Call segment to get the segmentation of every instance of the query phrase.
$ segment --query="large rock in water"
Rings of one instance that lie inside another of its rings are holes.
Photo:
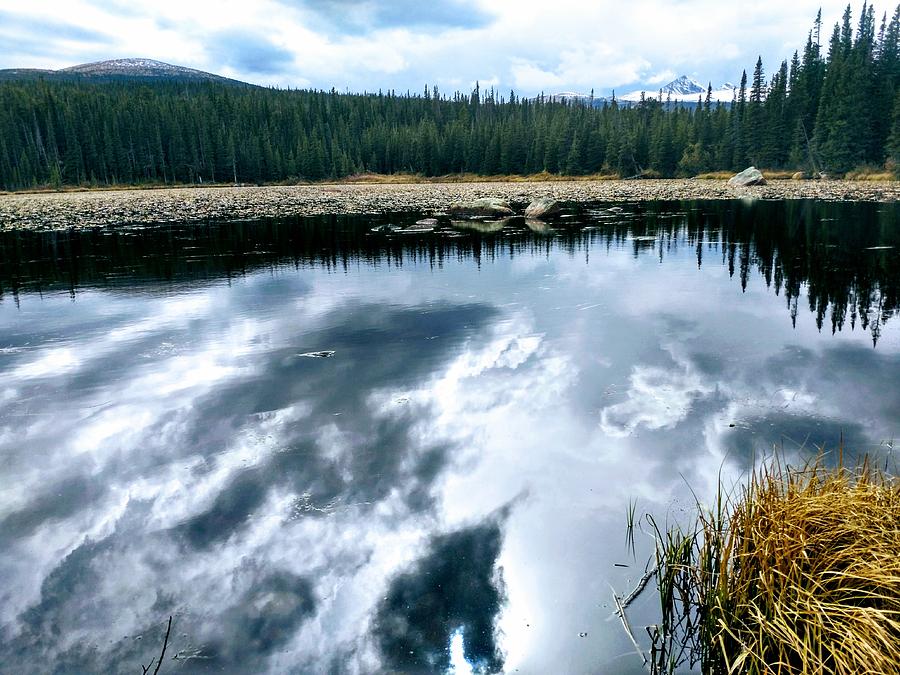
[[[507,201],[497,198],[488,197],[465,202],[460,202],[452,204],[448,210],[451,215],[465,217],[480,217],[484,216],[493,217],[512,216],[514,212]]]
[[[752,166],[734,176],[728,181],[728,185],[732,187],[742,187],[758,185],[765,185],[766,181],[761,172]]]
[[[562,210],[562,205],[557,200],[550,198],[539,198],[532,201],[526,209],[524,214],[527,219],[538,219],[550,217],[558,214]]]

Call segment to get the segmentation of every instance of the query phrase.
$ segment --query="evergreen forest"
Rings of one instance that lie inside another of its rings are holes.
[[[745,70],[732,103],[714,103],[709,92],[690,107],[648,95],[637,103],[521,97],[475,87],[471,93],[446,95],[431,86],[416,94],[389,92],[360,94],[238,86],[229,83],[143,82],[131,80],[97,83],[36,79],[0,82],[0,189],[15,190],[39,187],[220,183],[265,183],[332,180],[362,173],[444,175],[616,174],[622,177],[673,177],[757,167],[838,176],[861,167],[900,172],[900,10],[877,19],[873,5],[865,4],[855,20],[849,6],[828,37],[823,31],[820,11],[802,49],[767,73],[760,58],[749,76]]]

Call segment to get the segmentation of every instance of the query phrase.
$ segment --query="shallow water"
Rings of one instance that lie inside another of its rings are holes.
[[[652,542],[639,532],[635,558],[625,544],[629,501],[661,520],[685,517],[693,497],[712,494],[719,472],[730,482],[773,449],[798,459],[843,442],[849,454],[866,451],[893,463],[892,442],[900,430],[900,229],[896,204],[676,202],[581,206],[551,228],[523,223],[405,235],[380,226],[415,222],[412,214],[0,235],[0,672],[132,672],[158,655],[168,616],[174,624],[163,672],[440,672],[450,668],[508,672],[625,673],[643,670],[612,610],[612,593],[627,594],[642,573]],[[655,617],[649,591],[628,610],[639,638]]]

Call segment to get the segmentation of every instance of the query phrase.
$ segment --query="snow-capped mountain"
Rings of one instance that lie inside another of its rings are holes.
[[[698,82],[684,75],[683,75],[663,87],[662,90],[664,95],[670,94],[674,96],[681,95],[694,95],[706,92],[706,88]]]
[[[151,59],[139,58],[125,58],[82,64],[62,69],[57,72],[106,77],[115,76],[137,77],[186,78],[209,80],[217,80],[226,79],[219,76],[194,69],[174,65]]]
[[[29,79],[37,77],[52,79],[82,80],[151,79],[156,81],[167,80],[183,82],[213,82],[245,85],[241,82],[203,71],[145,58],[125,58],[82,64],[58,70],[18,69],[0,70],[0,79]]]
[[[683,75],[658,89],[647,89],[634,91],[619,97],[624,101],[639,101],[643,95],[648,98],[654,98],[676,102],[695,103],[701,98],[705,99],[707,92],[707,86],[702,84],[691,78]],[[731,103],[735,97],[735,86],[730,83],[725,83],[712,90],[711,101],[716,102]]]
[[[668,100],[689,106],[696,105],[701,98],[705,100],[707,92],[707,86],[687,76],[683,75],[663,86],[658,88],[649,88],[615,96],[620,105],[629,106],[640,101],[642,97],[655,99],[664,101]],[[577,102],[587,105],[592,103],[594,107],[600,107],[612,101],[612,96],[600,96],[570,91],[545,93],[544,98],[559,101]],[[720,102],[727,104],[732,103],[736,97],[736,86],[726,82],[712,90],[711,101],[715,103]]]

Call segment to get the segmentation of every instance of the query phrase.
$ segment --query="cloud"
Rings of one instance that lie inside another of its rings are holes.
[[[433,2],[421,2],[417,0],[399,0],[392,2],[380,2],[376,0],[279,0],[286,4],[312,13],[321,19],[325,25],[347,32],[366,33],[379,29],[394,28],[420,29],[427,28],[440,30],[481,28],[490,23],[492,17],[490,13],[469,0],[437,0]]]
[[[72,41],[98,43],[110,43],[110,36],[100,31],[88,27],[41,16],[36,16],[18,12],[11,12],[0,9],[0,39],[16,36],[30,35],[33,39],[40,37],[50,46],[56,41]]]
[[[283,570],[265,571],[260,569],[260,578],[254,578],[247,589],[238,597],[234,605],[221,614],[217,634],[203,647],[202,670],[238,672],[263,668],[259,660],[269,655],[290,641],[303,623],[314,615],[317,603],[311,582],[308,578]],[[248,568],[255,571],[259,568],[251,564],[240,569],[237,574],[244,577]]]
[[[681,363],[677,369],[652,367],[641,365],[635,366],[630,378],[630,384],[625,401],[603,408],[601,416],[601,429],[610,436],[627,436],[642,426],[652,430],[672,428],[688,416],[696,400],[712,393],[715,389],[708,379],[693,369],[689,363]]]
[[[387,544],[396,526],[416,531],[427,524],[435,507],[433,487],[447,468],[453,444],[437,439],[422,443],[414,431],[429,411],[417,404],[381,406],[377,390],[411,387],[491,322],[496,312],[482,304],[395,307],[339,302],[327,284],[318,303],[302,280],[268,281],[259,284],[246,280],[227,291],[228,305],[220,304],[223,289],[213,286],[180,298],[168,312],[140,301],[145,314],[135,315],[128,295],[92,299],[90,291],[80,295],[76,313],[89,328],[77,345],[78,358],[57,371],[41,367],[55,348],[52,332],[45,344],[3,355],[11,364],[3,381],[38,401],[58,386],[66,389],[69,413],[52,418],[26,415],[28,430],[17,424],[16,445],[29,436],[28,453],[46,445],[52,468],[34,466],[42,475],[26,491],[4,492],[0,533],[5,553],[0,558],[3,575],[23,582],[0,592],[4,612],[0,667],[23,672],[25,662],[52,663],[71,672],[97,672],[102,664],[148,661],[140,643],[120,636],[144,633],[148,645],[157,618],[178,611],[180,628],[172,650],[198,654],[192,668],[223,666],[227,671],[262,672],[285,653],[296,655],[294,642],[337,610],[319,602],[318,584],[341,583],[347,590],[376,547]],[[99,649],[77,641],[47,639],[47,630],[73,636],[76,623],[89,614],[106,626],[82,623],[77,631],[107,631],[114,620],[118,637]],[[354,605],[365,615],[400,547],[388,545],[364,591],[354,590]],[[267,294],[273,302],[311,308],[306,316],[295,307],[264,323],[238,318]],[[9,455],[5,476],[29,482],[19,452]],[[307,359],[296,354],[316,348],[335,348],[332,359]],[[339,611],[344,633],[357,640],[363,629]],[[330,641],[323,662],[351,647]],[[39,560],[25,553],[36,536],[42,543]],[[276,560],[296,544],[297,551],[287,568]],[[108,424],[126,419],[128,429],[110,436]],[[245,562],[257,551],[261,562],[247,569]],[[3,404],[6,410],[22,410],[18,399]],[[295,533],[296,543],[284,542],[285,528]],[[315,650],[306,644],[301,658],[314,658]],[[240,368],[220,367],[226,362],[244,362]],[[127,606],[118,603],[123,593],[132,599]],[[197,616],[185,607],[203,607]]]
[[[654,74],[648,77],[644,78],[644,82],[649,85],[664,85],[672,81],[678,77],[678,73],[670,69],[667,69]]]
[[[753,7],[702,0],[674,3],[646,0],[626,5],[608,0],[592,3],[564,0],[551,4],[534,0],[451,0],[436,2],[353,0],[263,0],[257,3],[164,0],[136,2],[125,10],[119,0],[98,3],[74,0],[63,5],[38,2],[9,13],[17,22],[5,35],[7,66],[65,67],[77,62],[128,56],[145,56],[265,84],[361,90],[391,89],[419,91],[426,84],[437,83],[447,90],[490,79],[502,90],[513,88],[526,95],[549,89],[594,88],[600,96],[614,87],[654,90],[668,74],[689,74],[704,82],[736,81],[761,52],[768,72],[802,45],[820,3],[810,0],[788,3],[764,0]],[[826,25],[840,17],[844,4],[831,0],[823,7]]]
[[[42,16],[34,16],[23,13],[0,10],[0,52],[8,59],[18,54],[41,58],[66,58],[92,50],[110,47],[113,41],[111,36],[87,26]],[[26,61],[0,63],[0,68],[15,67],[31,67],[37,65]]]
[[[211,60],[232,68],[239,72],[255,74],[271,74],[284,72],[294,61],[294,52],[278,45],[258,34],[237,29],[216,33],[207,39],[206,44]]]

